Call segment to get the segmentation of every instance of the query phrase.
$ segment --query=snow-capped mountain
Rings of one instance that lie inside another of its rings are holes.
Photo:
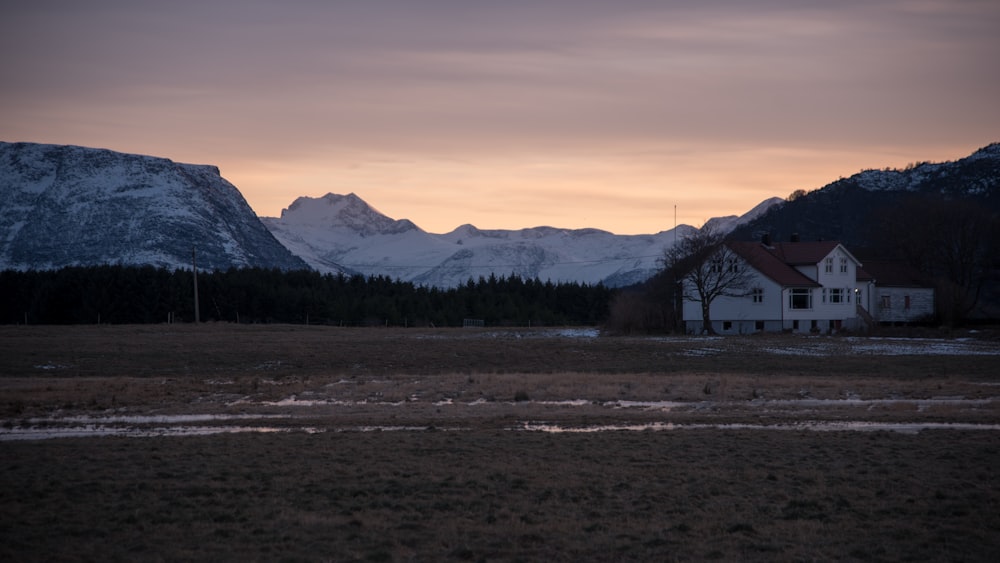
[[[261,218],[264,223],[283,244],[319,271],[382,275],[430,286],[452,287],[480,277],[514,275],[557,282],[603,283],[613,288],[647,280],[661,268],[658,263],[665,249],[694,228],[686,225],[652,235],[617,235],[597,229],[565,229],[542,227],[514,230],[482,230],[470,225],[463,225],[445,235],[428,233],[407,220],[395,220],[383,215],[352,193],[347,195],[328,194],[320,198],[300,197],[283,211],[280,218]],[[775,198],[762,203],[744,216],[716,219],[719,228],[726,228],[750,220],[782,200]]]
[[[199,269],[222,269],[247,266],[290,269],[303,268],[307,265],[284,248],[267,230],[239,192],[214,166],[183,164],[160,158],[73,146],[0,142],[0,269],[53,269],[74,265],[117,264],[190,268],[194,248]]]

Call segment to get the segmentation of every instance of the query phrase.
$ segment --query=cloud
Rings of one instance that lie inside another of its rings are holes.
[[[656,207],[642,225],[659,228],[662,205],[704,209],[705,215],[743,212],[739,207],[853,172],[859,164],[880,167],[896,163],[866,160],[891,157],[906,162],[958,156],[994,140],[999,126],[1000,75],[990,71],[1000,51],[1000,7],[988,0],[803,2],[798,0],[677,2],[580,0],[479,2],[453,0],[336,2],[81,2],[39,0],[6,10],[0,28],[0,105],[7,108],[4,135],[16,140],[83,144],[221,165],[261,213],[272,214],[299,195],[354,191],[418,205],[421,197],[431,198],[425,209],[452,205],[497,223],[518,218],[509,202],[520,201],[521,216],[552,224],[616,215],[604,228],[640,228],[632,214]]]

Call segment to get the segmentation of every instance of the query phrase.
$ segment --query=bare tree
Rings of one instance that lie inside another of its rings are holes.
[[[753,279],[753,275],[745,261],[727,245],[724,236],[714,229],[706,225],[702,229],[692,232],[664,251],[662,262],[665,268],[674,272],[675,279],[681,284],[680,296],[683,301],[700,303],[702,315],[702,331],[708,334],[717,334],[712,326],[710,313],[712,301],[720,297],[746,297]]]

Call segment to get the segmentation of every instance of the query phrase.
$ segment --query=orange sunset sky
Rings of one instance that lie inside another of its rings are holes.
[[[353,192],[392,218],[408,218],[429,232],[447,232],[467,221],[481,228],[595,227],[621,234],[653,233],[673,227],[675,205],[679,222],[700,226],[709,217],[743,213],[767,197],[814,189],[867,168],[903,167],[912,162],[954,160],[1000,138],[1000,3],[993,0],[696,1],[596,0],[194,1],[35,1],[0,3],[0,140],[82,145],[218,166],[260,216],[276,216],[297,197]]]

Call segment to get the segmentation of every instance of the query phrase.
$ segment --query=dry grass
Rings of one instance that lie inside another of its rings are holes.
[[[538,337],[539,331],[462,329],[350,329],[288,325],[217,325],[168,325],[43,327],[27,326],[0,326],[0,375],[7,376],[27,375],[157,377],[187,376],[216,377],[253,374],[267,377],[328,375],[353,376],[534,373],[666,374],[689,373],[732,374],[761,376],[822,374],[853,378],[874,376],[894,378],[950,377],[992,378],[996,374],[997,356],[969,356],[957,365],[952,357],[939,355],[886,357],[878,354],[842,354],[829,361],[806,355],[775,355],[769,349],[783,346],[806,350],[822,342],[834,348],[845,339],[786,336],[762,336],[715,339],[613,337],[603,338]],[[982,344],[995,349],[1000,343],[988,341]]]
[[[998,356],[802,356],[767,353],[773,346],[811,346],[815,341],[785,337],[705,340],[543,338],[517,331],[348,330],[312,327],[219,325],[132,327],[0,327],[0,410],[7,421],[60,414],[290,413],[289,425],[325,428],[323,433],[244,434],[178,438],[86,438],[0,443],[0,560],[189,560],[484,561],[859,560],[863,561],[940,560],[993,561],[1000,558],[1000,446],[995,431],[923,431],[918,434],[837,432],[705,430],[552,434],[509,431],[520,420],[547,420],[571,425],[610,422],[769,422],[802,419],[804,410],[792,404],[761,409],[750,399],[905,399],[898,402],[808,409],[809,419],[1000,422],[996,401],[971,408],[943,404],[920,408],[916,400],[937,397],[988,398],[998,393]],[[674,401],[703,406],[672,411],[610,408],[614,401]],[[395,432],[340,432],[364,424],[464,430]],[[292,396],[321,403],[308,407],[269,404]],[[582,405],[545,403],[581,399]]]
[[[3,444],[0,512],[5,538],[0,547],[0,558],[76,560],[334,560],[338,561],[539,560],[565,561],[692,560],[995,560],[1000,553],[1000,447],[992,433],[925,432],[919,435],[829,433],[692,431],[553,435],[496,431],[465,432],[288,434],[146,439],[85,439]]]

